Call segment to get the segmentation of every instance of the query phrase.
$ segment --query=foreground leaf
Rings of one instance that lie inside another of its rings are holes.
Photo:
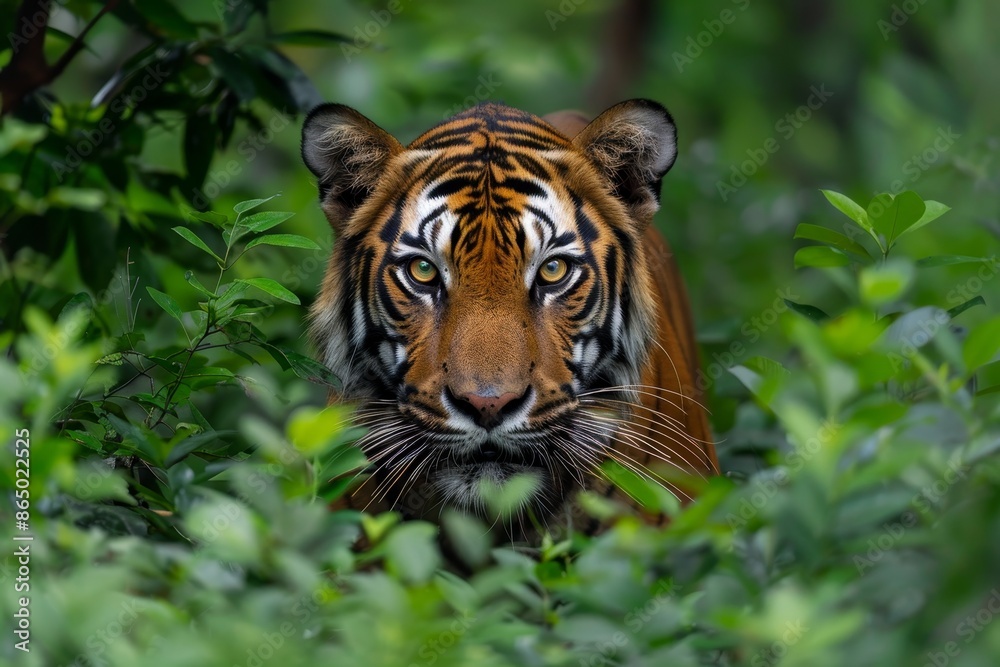
[[[297,305],[301,303],[298,297],[293,293],[273,279],[265,278],[252,278],[250,279],[241,279],[234,282],[257,288],[283,301]]]
[[[894,197],[886,193],[879,194],[870,202],[866,212],[874,229],[885,238],[884,249],[888,251],[900,234],[915,224],[925,212],[925,206],[923,200],[912,191],[905,191]]]
[[[794,256],[794,264],[795,268],[813,267],[830,267],[845,266],[851,264],[850,260],[843,251],[827,246],[810,246],[797,250]]]
[[[319,250],[320,246],[313,241],[303,236],[292,234],[273,234],[258,237],[253,239],[246,245],[246,249],[248,250],[259,245],[268,245]]]
[[[937,201],[930,200],[924,201],[925,209],[924,213],[917,221],[902,232],[897,236],[901,236],[905,233],[910,233],[919,229],[933,221],[945,213],[951,210],[951,208]]]
[[[182,323],[183,313],[177,301],[167,294],[148,286],[147,291],[156,303],[165,311],[175,319]]]
[[[245,212],[253,209],[279,196],[281,196],[276,194],[266,198],[253,199],[244,201],[236,204],[233,209],[237,214],[241,214]]]
[[[877,242],[878,238],[869,220],[865,209],[848,197],[840,193],[829,190],[820,190],[830,203],[873,237]]]
[[[223,261],[204,241],[188,228],[180,226],[172,227],[172,230],[193,245],[213,257],[216,261],[220,263]]]
[[[967,370],[971,372],[993,360],[1000,350],[1000,317],[995,317],[975,327],[968,335],[963,345],[962,354]]]
[[[827,244],[858,256],[859,258],[871,260],[871,255],[863,246],[845,235],[822,226],[802,223],[797,226],[794,238],[812,240]]]
[[[292,217],[295,213],[276,211],[267,211],[254,214],[241,221],[239,226],[249,232],[262,232],[278,225]]]

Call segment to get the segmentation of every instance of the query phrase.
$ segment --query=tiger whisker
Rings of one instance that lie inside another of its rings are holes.
[[[639,476],[645,478],[663,488],[680,501],[681,499],[676,495],[679,493],[689,500],[692,499],[681,490],[676,488],[673,484],[645,468],[644,466],[628,456],[605,447],[605,453],[610,459]],[[626,489],[616,485],[617,488],[631,498],[637,505],[641,505],[636,497],[634,496]],[[585,437],[592,438],[592,436],[585,434],[580,434]],[[660,477],[659,481],[653,476]]]
[[[644,390],[652,390],[676,396],[690,402],[708,412],[707,406],[701,402],[681,392],[652,385],[638,384],[626,384],[622,385],[616,385],[589,390],[580,393],[579,397],[619,391],[634,391],[637,393],[664,400],[659,394]],[[675,403],[667,401],[676,407],[680,407]]]
[[[692,441],[704,444],[711,444],[710,441],[698,439],[688,433],[681,422],[675,418],[671,416],[639,403],[630,402],[618,399],[606,398],[587,398],[580,401],[582,405],[591,405],[600,408],[603,403],[625,406],[628,412],[645,411],[663,419],[667,421],[658,423],[680,430],[685,437],[689,437]],[[635,416],[646,420],[656,422],[650,417],[635,415]],[[610,408],[619,412],[620,408]]]
[[[658,435],[670,442],[677,445],[699,461],[708,465],[711,470],[715,471],[715,466],[711,459],[699,445],[700,443],[683,432],[672,431],[664,432],[649,426],[645,427],[652,435]],[[580,419],[587,418],[604,422],[612,422],[616,424],[616,429],[652,446],[656,447],[659,443],[656,439],[633,429],[631,422],[589,412],[581,414]]]
[[[637,434],[633,435],[627,433],[619,435],[618,430],[610,434],[600,431],[612,441],[627,445],[640,452],[676,468],[680,471],[686,473],[695,473],[704,478],[706,477],[702,472],[684,467],[669,459],[669,454],[656,447],[657,443],[651,440],[643,440],[641,435]],[[589,422],[581,419],[581,425],[590,427],[601,426],[601,423]],[[649,445],[655,447],[654,452],[648,449],[643,445]]]

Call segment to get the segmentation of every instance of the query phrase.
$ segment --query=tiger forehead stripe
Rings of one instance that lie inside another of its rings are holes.
[[[434,128],[419,137],[410,145],[410,149],[437,149],[475,145],[482,142],[487,134],[505,143],[530,150],[545,150],[568,147],[569,142],[546,123],[527,113],[499,105],[487,103],[458,114],[452,120]]]
[[[520,255],[525,258],[555,238],[565,241],[573,223],[566,224],[570,198],[561,203],[550,185],[557,181],[559,166],[554,162],[568,146],[568,142],[544,123],[520,112],[485,105],[487,113],[469,118],[457,118],[421,136],[411,146],[419,163],[409,174],[411,181],[422,185],[415,200],[416,215],[399,238],[408,248],[420,244],[437,255],[439,262],[449,255],[453,261],[479,257],[490,250],[501,256]]]

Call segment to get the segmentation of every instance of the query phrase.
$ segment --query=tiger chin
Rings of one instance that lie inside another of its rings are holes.
[[[632,504],[600,471],[606,460],[659,483],[685,503],[693,488],[682,480],[710,475],[719,469],[696,379],[699,367],[686,291],[666,241],[651,227],[663,178],[677,155],[676,128],[665,107],[638,98],[615,105],[590,122],[573,111],[539,117],[495,102],[477,105],[428,130],[406,147],[356,110],[334,103],[313,109],[303,125],[302,158],[318,180],[320,203],[337,238],[311,317],[311,335],[321,360],[341,379],[344,387],[336,399],[357,404],[356,421],[368,430],[358,443],[369,460],[368,478],[346,498],[345,506],[372,511],[395,509],[407,516],[435,520],[446,506],[473,513],[491,522],[498,518],[482,491],[525,477],[528,490],[504,520],[508,533],[573,521],[572,499],[581,488]]]

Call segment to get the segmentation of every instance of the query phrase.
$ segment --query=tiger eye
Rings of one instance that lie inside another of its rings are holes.
[[[418,258],[411,261],[408,268],[410,275],[415,281],[426,284],[435,280],[438,275],[438,270],[429,260]]]
[[[562,259],[550,259],[541,266],[538,272],[539,278],[544,282],[549,284],[558,282],[564,278],[568,272],[568,265],[566,261]]]

